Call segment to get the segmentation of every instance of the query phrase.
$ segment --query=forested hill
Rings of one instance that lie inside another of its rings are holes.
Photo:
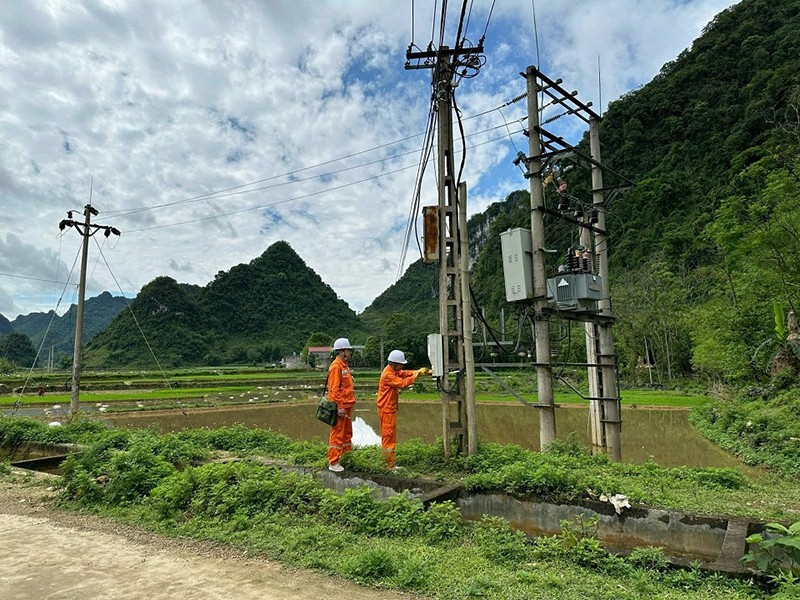
[[[286,242],[275,242],[257,259],[221,272],[205,287],[187,286],[167,277],[159,277],[143,287],[132,304],[131,309],[120,314],[111,325],[92,340],[84,352],[84,363],[88,368],[111,365],[130,366],[155,366],[157,360],[162,366],[237,363],[277,361],[286,353],[301,350],[312,333],[322,332],[334,337],[344,332],[356,339],[364,331],[357,316],[315,272],[311,270]]]
[[[616,346],[622,377],[632,381],[649,376],[635,366],[648,352],[655,361],[654,377],[658,381],[693,375],[728,381],[751,380],[764,374],[781,342],[774,315],[800,309],[800,34],[800,0],[745,0],[719,14],[690,48],[664,67],[653,81],[611,103],[603,117],[600,131],[603,164],[635,182],[635,187],[610,201],[605,219],[610,236],[612,300],[617,317]],[[520,190],[471,219],[468,226],[473,263],[472,284],[476,303],[492,318],[505,303],[499,234],[509,228],[530,226],[528,191]],[[563,252],[576,241],[577,232],[548,217],[546,247]],[[571,194],[583,202],[591,202],[589,173],[580,167],[565,174]],[[582,351],[583,335],[580,329],[565,346],[572,353]],[[555,210],[556,195],[547,189],[546,202]],[[609,172],[604,185],[623,183]],[[406,298],[397,298],[396,311],[403,311]],[[388,315],[393,311],[384,301],[379,310]],[[420,275],[409,269],[409,278]],[[515,307],[504,306],[510,315]]]
[[[656,249],[679,267],[692,267],[701,262],[703,253],[716,251],[715,245],[704,234],[704,227],[715,218],[722,199],[742,187],[737,177],[759,160],[776,154],[782,141],[783,125],[795,120],[800,87],[800,3],[796,0],[745,0],[719,14],[690,48],[664,67],[652,82],[612,103],[602,121],[603,162],[636,181],[636,188],[613,207],[618,239],[615,259],[619,265],[631,266]]]
[[[13,332],[13,328],[10,322],[6,317],[0,314],[0,336],[6,335]]]
[[[798,308],[800,272],[800,75],[800,0],[745,0],[719,14],[692,46],[664,68],[651,83],[611,104],[602,122],[603,162],[636,181],[636,187],[611,205],[608,226],[612,236],[615,304],[620,320],[618,339],[630,367],[647,345],[655,351],[659,372],[664,376],[692,372],[723,380],[749,379],[764,373],[776,348],[775,313]]]
[[[51,347],[54,351],[54,356],[57,360],[61,356],[68,355],[71,361],[74,348],[77,305],[72,304],[64,315],[58,316],[52,311],[31,313],[27,315],[20,315],[11,322],[11,326],[15,332],[28,336],[35,348],[39,348],[45,336],[47,336],[42,354],[46,357]],[[127,306],[128,300],[122,296],[113,296],[107,291],[97,296],[85,299],[84,308],[83,341],[87,341],[110,324],[115,317]]]
[[[420,259],[410,265],[402,277],[374,300],[359,316],[371,335],[367,349],[369,357],[379,360],[378,349],[372,347],[382,338],[386,351],[396,348],[403,348],[408,361],[415,364],[427,362],[426,335],[439,330],[438,296],[439,276],[438,265],[424,265]]]

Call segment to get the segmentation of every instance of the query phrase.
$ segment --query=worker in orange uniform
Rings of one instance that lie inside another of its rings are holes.
[[[353,352],[351,344],[347,338],[339,338],[334,342],[333,349],[335,356],[328,370],[327,388],[328,398],[337,404],[337,424],[331,428],[327,457],[330,471],[341,472],[345,468],[338,463],[344,453],[352,450],[352,413],[355,402],[354,384],[349,362]]]
[[[425,367],[418,370],[403,370],[403,366],[407,363],[403,352],[399,350],[392,350],[388,357],[388,364],[380,375],[377,403],[381,427],[381,443],[384,460],[388,469],[397,470],[395,462],[396,430],[399,390],[408,387],[414,383],[419,375],[428,375],[432,372]]]

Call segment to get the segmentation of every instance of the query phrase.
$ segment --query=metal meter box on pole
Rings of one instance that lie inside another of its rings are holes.
[[[530,230],[522,228],[516,228],[500,233],[506,298],[510,302],[531,299],[534,293],[533,286],[532,243]]]

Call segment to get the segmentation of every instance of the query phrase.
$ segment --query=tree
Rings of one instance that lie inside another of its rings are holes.
[[[778,347],[770,363],[770,375],[776,375],[789,368],[794,376],[800,372],[800,325],[794,311],[790,311],[785,322],[783,307],[776,303],[775,308],[775,331]]]
[[[659,379],[671,379],[678,375],[686,375],[691,369],[689,331],[683,317],[686,302],[687,284],[674,274],[668,262],[660,257],[655,257],[619,278],[613,288],[614,308],[619,321],[616,327],[616,338],[621,370],[629,376],[635,375],[637,365],[653,365]]]
[[[14,332],[0,339],[0,355],[17,366],[27,368],[33,366],[36,356],[36,351],[29,337],[23,334]]]

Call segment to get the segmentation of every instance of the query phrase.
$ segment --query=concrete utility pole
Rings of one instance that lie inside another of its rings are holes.
[[[465,392],[467,432],[467,454],[472,455],[477,454],[477,426],[475,392],[475,367],[472,328],[471,296],[469,286],[469,250],[467,230],[467,186],[463,181],[459,186],[459,204],[458,208],[459,228],[460,266],[459,276],[461,285],[463,343],[465,372]]]
[[[438,230],[439,294],[439,324],[443,373],[437,377],[442,405],[443,443],[445,457],[453,455],[453,443],[457,453],[477,454],[477,429],[474,393],[474,360],[472,353],[471,327],[464,321],[471,318],[471,304],[469,292],[468,253],[466,225],[466,185],[459,185],[453,157],[453,115],[454,65],[460,56],[467,56],[482,52],[482,44],[474,48],[442,46],[437,50],[418,52],[407,51],[406,69],[433,68],[434,107],[437,112],[438,132],[438,203],[436,217]],[[425,262],[431,262],[431,249],[426,238]],[[424,213],[427,227],[433,215],[427,209]],[[424,63],[410,64],[413,59]],[[455,380],[451,382],[451,374],[455,374]]]
[[[446,370],[440,380],[443,420],[444,451],[446,456],[452,455],[451,443],[456,442],[456,452],[463,452],[468,431],[465,398],[463,321],[460,279],[460,240],[456,196],[456,179],[452,145],[452,81],[453,75],[451,58],[446,52],[450,48],[442,47],[442,53],[437,62],[434,73],[434,90],[438,115],[438,158],[439,256],[439,279],[440,333],[443,337],[443,362]],[[453,371],[457,375],[452,383],[449,376]]]
[[[523,74],[527,84],[529,156],[519,153],[513,164],[526,164],[525,176],[530,182],[531,230],[515,229],[501,234],[507,301],[529,301],[533,307],[533,336],[536,360],[531,364],[537,369],[538,403],[532,406],[540,409],[540,444],[543,449],[556,438],[549,318],[583,321],[587,348],[585,363],[563,363],[575,366],[582,365],[588,368],[589,397],[584,396],[565,379],[560,380],[588,402],[593,450],[607,453],[616,460],[621,460],[621,414],[612,328],[614,317],[611,307],[608,280],[608,250],[605,226],[606,192],[616,193],[633,185],[632,181],[600,164],[599,115],[577,98],[577,92],[568,92],[560,85],[562,80],[552,80],[531,65]],[[578,226],[581,248],[572,249],[555,276],[548,280],[546,271],[544,221],[545,214]],[[589,125],[590,143],[589,154],[542,128],[539,116],[539,94],[547,97],[547,105],[557,105],[562,112],[550,120],[574,114]],[[591,209],[585,207],[583,202],[567,193],[566,183],[558,178],[561,161],[567,159],[579,165],[591,167],[592,199]],[[545,205],[544,186],[557,182],[557,209]],[[609,188],[604,188],[603,171],[612,173],[627,183]]]
[[[81,373],[82,340],[83,332],[84,302],[89,238],[100,229],[104,230],[104,234],[107,238],[111,234],[120,235],[119,231],[114,227],[91,224],[91,215],[97,216],[99,212],[88,203],[84,209],[85,220],[82,224],[72,219],[72,211],[68,212],[68,218],[60,222],[59,227],[62,231],[68,226],[74,227],[82,236],[82,253],[78,295],[78,300],[76,322],[76,330],[73,361],[70,413],[77,413],[79,409],[79,389]]]
[[[595,233],[595,244],[599,260],[598,271],[602,284],[602,298],[598,303],[600,315],[606,319],[595,324],[593,341],[597,343],[597,361],[600,365],[597,379],[601,387],[596,397],[601,398],[603,412],[602,417],[606,451],[615,460],[621,460],[621,415],[619,393],[616,376],[616,364],[612,326],[613,322],[613,313],[611,308],[609,284],[608,249],[605,218],[603,185],[603,171],[601,164],[599,126],[599,118],[593,117],[589,121],[590,153],[593,161],[591,169],[593,205],[597,211],[597,229]]]
[[[538,132],[539,119],[537,71],[533,66],[526,69],[527,94],[529,154],[527,164],[530,190],[532,255],[535,347],[540,433],[540,448],[544,451],[556,438],[556,432],[553,385],[550,345],[550,331],[548,317],[545,313],[548,307],[545,262],[544,215],[544,201],[541,174],[542,165],[541,161],[542,147]]]

